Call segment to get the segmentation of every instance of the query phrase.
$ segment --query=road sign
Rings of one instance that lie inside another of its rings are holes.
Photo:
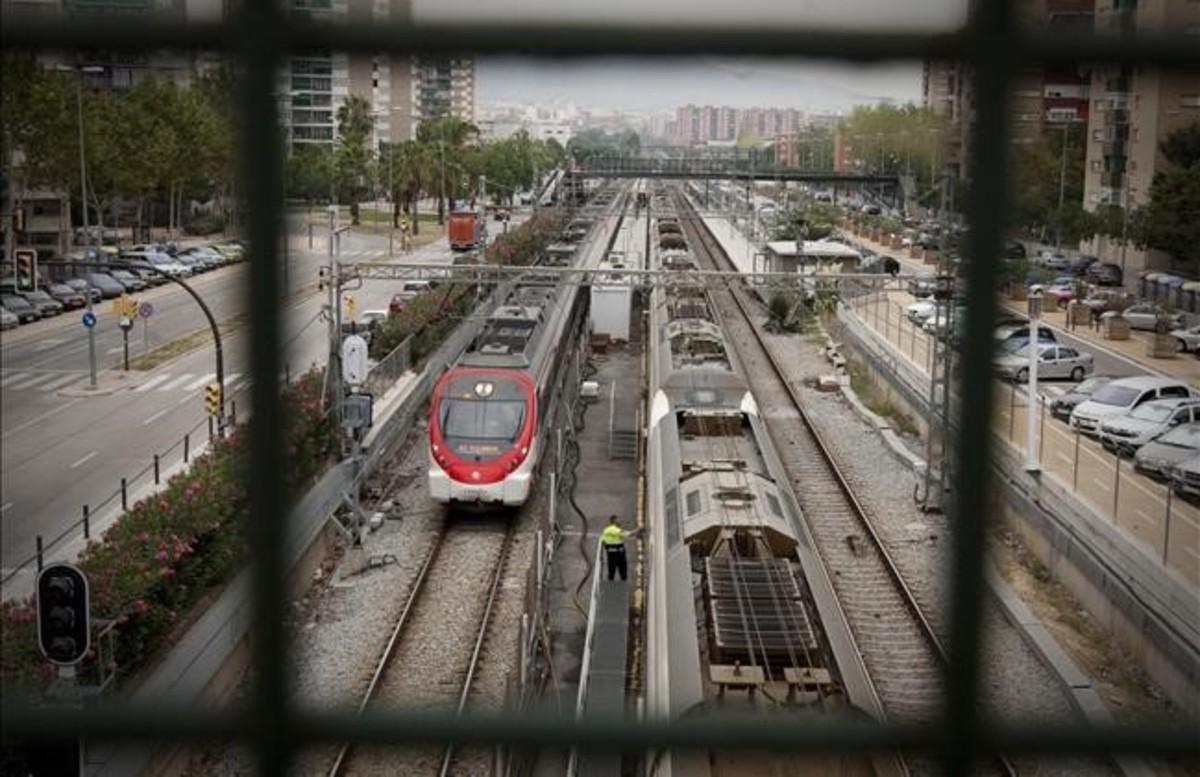
[[[150,302],[143,302],[138,306],[137,313],[138,316],[143,319],[147,319],[153,315],[154,309]]]
[[[134,318],[138,313],[138,304],[136,300],[127,294],[123,294],[113,300],[112,309],[114,315],[126,318]]]
[[[119,320],[119,326],[123,329],[130,329],[133,325],[133,319],[127,316],[121,316]]]
[[[94,313],[90,312],[85,312],[82,317],[82,323],[85,327],[90,329],[96,325],[97,319]]]

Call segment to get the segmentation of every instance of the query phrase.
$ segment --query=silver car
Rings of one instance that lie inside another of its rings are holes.
[[[1174,330],[1169,333],[1178,340],[1178,349],[1182,352],[1196,352],[1200,345],[1200,324],[1189,327]]]
[[[1165,478],[1170,470],[1200,455],[1200,423],[1192,423],[1176,427],[1138,450],[1134,457],[1134,466],[1139,471],[1156,477]]]
[[[1094,358],[1091,354],[1079,351],[1071,347],[1045,342],[1039,343],[1038,380],[1067,379],[1077,382],[1092,374],[1094,367]],[[1001,377],[1020,383],[1029,380],[1029,350],[1032,345],[1028,343],[1012,353],[999,356],[994,363],[995,372]]]
[[[6,330],[17,327],[19,325],[19,321],[18,317],[4,308],[0,306],[0,330]]]
[[[1138,303],[1124,310],[1121,315],[1128,321],[1130,328],[1148,331],[1157,331],[1158,312],[1155,305],[1148,303]],[[1169,329],[1176,329],[1183,326],[1183,317],[1179,314],[1166,315]]]
[[[1200,420],[1200,398],[1156,400],[1142,404],[1125,414],[1110,418],[1101,423],[1099,436],[1102,444],[1106,449],[1124,455],[1130,455],[1147,443],[1176,426]]]
[[[1200,502],[1200,456],[1195,456],[1179,464],[1169,468],[1167,473],[1170,479],[1172,488],[1177,495],[1191,502]]]

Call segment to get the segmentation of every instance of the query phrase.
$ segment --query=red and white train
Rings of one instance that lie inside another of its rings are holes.
[[[547,282],[518,286],[492,311],[479,335],[458,361],[441,376],[432,393],[429,424],[430,447],[429,492],[437,502],[480,506],[497,505],[514,506],[523,504],[529,496],[543,443],[544,414],[559,374],[558,369],[578,336],[586,297],[574,283],[556,286],[551,278]]]

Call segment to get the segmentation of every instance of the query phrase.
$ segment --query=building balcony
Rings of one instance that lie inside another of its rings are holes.
[[[1119,110],[1110,110],[1104,112],[1104,124],[1108,127],[1128,126],[1130,117],[1128,110],[1121,109]]]

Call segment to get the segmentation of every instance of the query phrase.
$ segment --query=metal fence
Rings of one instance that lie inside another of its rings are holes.
[[[77,735],[112,741],[237,741],[254,753],[261,774],[283,776],[298,750],[315,742],[347,741],[365,745],[445,742],[532,747],[574,746],[607,751],[655,748],[788,751],[802,753],[932,752],[940,755],[949,774],[966,774],[976,759],[988,755],[1135,754],[1174,757],[1200,757],[1195,731],[1148,725],[1100,728],[987,720],[981,694],[983,564],[988,526],[993,391],[990,368],[995,279],[989,259],[1001,254],[1006,215],[1009,112],[1006,96],[1021,70],[1033,64],[1072,65],[1080,62],[1178,67],[1200,66],[1200,48],[1191,34],[1139,34],[1116,38],[1019,29],[1011,0],[976,0],[963,29],[935,33],[801,29],[764,19],[760,25],[705,27],[686,20],[662,27],[616,25],[340,24],[292,15],[273,0],[244,0],[223,23],[152,23],[83,19],[8,19],[0,32],[5,52],[72,49],[221,51],[235,57],[239,74],[240,172],[237,189],[244,200],[251,253],[246,294],[251,321],[252,404],[258,421],[250,428],[250,467],[252,571],[255,610],[253,680],[247,703],[225,710],[172,708],[170,698],[153,707],[114,703],[99,710],[35,709],[6,696],[3,711],[7,734],[16,737]],[[462,51],[575,58],[605,55],[779,57],[856,62],[937,59],[962,61],[973,76],[975,111],[970,140],[968,303],[973,312],[963,345],[963,390],[973,409],[958,424],[954,549],[948,634],[950,657],[945,708],[938,724],[923,728],[886,724],[817,722],[803,726],[703,715],[669,722],[624,719],[592,720],[511,715],[490,717],[371,711],[357,718],[349,711],[302,711],[288,695],[289,642],[284,627],[287,600],[283,541],[286,513],[282,404],[278,400],[282,311],[261,301],[279,299],[282,279],[277,239],[282,225],[282,135],[278,123],[276,75],[286,53],[307,48],[451,56]]]

